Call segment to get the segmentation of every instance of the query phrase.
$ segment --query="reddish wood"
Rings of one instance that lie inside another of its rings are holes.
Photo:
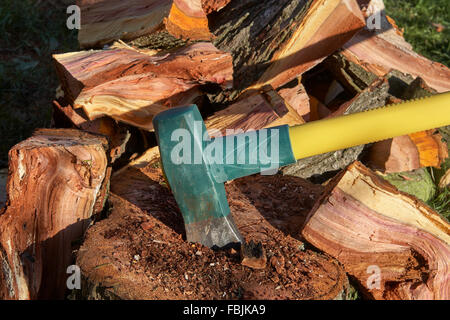
[[[330,182],[327,186],[327,190],[311,211],[302,231],[302,236],[316,247],[339,260],[343,265],[347,273],[356,278],[366,296],[377,299],[450,299],[450,275],[449,271],[450,253],[450,225],[444,218],[414,197],[400,191],[356,161]],[[373,275],[374,270],[380,272],[379,277]]]
[[[263,269],[256,270],[241,265],[238,251],[215,251],[198,244],[187,243],[184,239],[183,220],[172,195],[166,187],[160,170],[147,167],[139,170],[131,168],[112,179],[112,211],[108,218],[101,221],[88,230],[85,242],[79,251],[77,261],[85,281],[82,286],[84,298],[97,299],[113,298],[118,299],[336,299],[345,298],[347,280],[344,272],[334,259],[304,248],[301,241],[289,235],[292,230],[298,229],[308,210],[323,188],[294,177],[269,176],[249,177],[236,180],[226,186],[231,212],[241,232],[247,241],[261,242],[270,260]],[[283,186],[288,190],[280,196],[279,189]],[[293,203],[301,204],[301,208],[295,207]]]
[[[79,43],[82,48],[98,46],[108,43],[114,40],[120,39],[129,40],[150,33],[162,28],[163,24],[163,20],[169,13],[173,0],[130,0],[126,1],[118,0],[77,0],[76,3],[81,9],[81,28],[78,34]]]
[[[117,120],[148,130],[153,130],[152,119],[155,114],[172,107],[189,104],[202,93],[199,90],[200,85],[215,83],[227,88],[231,85],[232,77],[232,65],[231,56],[218,50],[211,43],[197,43],[170,53],[151,56],[134,50],[122,49],[78,52],[58,55],[54,55],[55,61],[66,99],[76,108],[83,108],[84,112],[91,120],[107,115]]]
[[[217,112],[205,120],[205,125],[210,132],[219,131],[223,135],[228,135],[227,130],[231,130],[235,131],[240,130],[244,131],[255,130],[287,124],[291,126],[306,123],[295,110],[285,103],[283,99],[270,86],[257,92],[250,93],[235,103],[222,110]]]
[[[409,74],[422,77],[428,85],[439,92],[443,92],[450,91],[450,69],[439,63],[430,60],[414,52],[411,45],[407,43],[399,31],[387,19],[382,1],[363,1],[359,0],[360,4],[364,7],[369,9],[363,11],[367,18],[378,12],[381,17],[381,30],[377,30],[373,31],[365,30],[359,33],[348,42],[344,46],[342,53],[349,60],[363,66],[366,70],[374,73],[379,76],[383,76],[393,69]]]
[[[232,0],[215,0],[211,1],[201,0],[174,0],[168,17],[165,21],[165,27],[169,33],[178,38],[194,40],[211,40],[213,37],[209,29],[207,14],[218,11],[228,4]]]
[[[296,110],[299,115],[307,122],[311,120],[311,112],[310,99],[302,83],[298,82],[295,86],[291,87],[282,88],[278,90],[279,95],[283,98],[286,103],[287,104]]]
[[[92,215],[101,211],[107,175],[107,157],[105,151],[107,142],[105,138],[70,129],[43,129],[38,131],[30,138],[13,147],[9,153],[9,174],[7,186],[8,199],[6,207],[0,217],[0,299],[34,299],[63,298],[67,289],[66,282],[67,277],[66,268],[73,263],[72,242],[79,240],[90,223]]]

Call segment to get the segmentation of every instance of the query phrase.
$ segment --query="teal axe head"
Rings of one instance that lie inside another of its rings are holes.
[[[153,122],[159,147],[164,172],[184,219],[187,241],[201,243],[209,247],[224,247],[230,244],[241,242],[241,236],[231,217],[226,195],[224,183],[217,183],[211,172],[208,164],[203,158],[201,153],[205,146],[202,133],[206,131],[201,115],[195,106],[189,106],[169,110],[159,114],[154,118]],[[176,147],[185,142],[184,148],[179,153]]]
[[[236,243],[242,242],[242,238],[231,216],[225,192],[224,182],[259,172],[295,162],[290,145],[288,127],[284,126],[252,132],[246,135],[241,134],[219,138],[210,139],[202,118],[196,106],[191,106],[175,108],[163,112],[154,117],[153,122],[158,143],[164,172],[173,194],[184,218],[187,241],[201,243],[209,247],[221,248]],[[266,161],[268,152],[276,156],[276,161]],[[252,151],[257,151],[258,159],[250,160]],[[214,143],[217,147],[214,152],[210,152]],[[243,156],[247,161],[236,163]]]

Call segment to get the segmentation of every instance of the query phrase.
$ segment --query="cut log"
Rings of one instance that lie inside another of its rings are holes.
[[[0,299],[63,299],[66,291],[67,267],[73,263],[72,243],[82,237],[93,216],[101,210],[108,181],[107,158],[106,154],[107,140],[102,137],[70,129],[43,129],[37,131],[32,137],[14,146],[9,153],[9,174],[7,188],[7,204],[0,216]]]
[[[377,79],[377,75],[365,69],[360,65],[345,58],[344,54],[337,52],[327,58],[323,63],[327,70],[331,72],[334,76],[350,93],[355,94],[359,93],[365,89],[372,83]]]
[[[91,120],[107,115],[117,120],[148,130],[153,130],[152,120],[154,115],[169,108],[192,103],[200,94],[199,87],[204,84],[218,84],[228,88],[231,84],[232,78],[232,65],[231,56],[218,50],[211,43],[197,43],[166,54],[150,56],[134,50],[124,49],[88,51],[54,55],[54,59],[66,98],[74,108],[83,108],[84,112]]]
[[[369,17],[376,13],[380,13],[381,23],[381,29],[371,31],[366,29],[362,31],[345,44],[341,52],[347,60],[351,61],[363,67],[367,70],[379,76],[383,76],[393,69],[418,77],[422,77],[429,86],[439,92],[443,92],[450,91],[450,69],[439,63],[431,61],[424,57],[414,52],[411,47],[389,22],[384,11],[384,6],[382,1],[370,1],[369,6],[370,10],[364,10],[365,16]],[[367,1],[359,1],[363,3],[367,5]]]
[[[400,191],[356,161],[327,185],[327,190],[311,211],[301,233],[311,244],[339,260],[348,274],[356,279],[366,295],[371,298],[380,299],[449,299],[450,295],[449,275],[450,251],[450,226],[447,221],[416,198]]]
[[[118,39],[133,39],[160,29],[163,25],[163,20],[169,13],[173,0],[131,0],[127,1],[115,0],[77,0],[76,3],[80,8],[81,12],[81,28],[78,34],[78,40],[82,48],[98,46],[105,44]]]
[[[211,40],[213,36],[210,31],[208,23],[207,14],[218,11],[228,4],[231,0],[215,0],[211,1],[203,0],[174,0],[168,17],[165,21],[165,26],[167,31],[174,36],[178,38],[193,40]]]
[[[130,139],[131,134],[124,124],[119,124],[113,119],[106,117],[102,117],[91,121],[86,118],[82,111],[78,112],[72,108],[71,104],[65,104],[63,107],[57,100],[53,101],[55,108],[63,113],[71,123],[72,127],[83,130],[90,133],[103,135],[108,138],[109,146],[109,162],[113,163],[125,153],[127,144]],[[55,111],[53,115],[54,123],[55,121]]]
[[[334,173],[338,170],[344,168],[360,157],[364,149],[364,145],[315,156],[300,160],[295,164],[283,168],[282,171],[284,175],[291,175],[304,178],[309,178],[315,175],[322,175],[328,173]],[[370,87],[363,91],[348,103],[344,105],[334,113],[334,115],[349,114],[384,106],[389,95],[390,86],[386,79],[379,79],[373,83]],[[305,137],[305,139],[314,139],[314,137]]]
[[[133,168],[112,179],[111,214],[108,218],[97,223],[87,232],[86,240],[78,253],[77,263],[81,269],[83,279],[82,290],[83,298],[92,299],[253,299],[344,299],[347,285],[346,275],[335,260],[304,248],[302,242],[286,234],[300,226],[310,207],[323,188],[294,177],[268,176],[249,177],[227,184],[227,192],[232,214],[241,232],[247,241],[261,242],[267,252],[267,267],[257,270],[241,265],[238,252],[228,251],[214,251],[201,245],[188,243],[184,240],[184,227],[182,218],[174,199],[164,184],[160,170],[148,168],[138,170]],[[288,191],[279,193],[283,185]]]
[[[442,136],[435,130],[427,130],[427,131],[406,135],[375,143],[370,149],[368,159],[370,167],[385,173],[393,173],[416,170],[422,167],[434,167],[438,168],[448,156],[448,149],[446,143],[442,141]]]
[[[297,125],[305,123],[303,119],[290,105],[285,103],[281,96],[269,86],[257,92],[243,98],[239,101],[216,113],[206,119],[205,122],[206,128],[211,132],[214,130],[219,131],[224,135],[230,134],[230,131],[236,131],[241,130],[245,132],[249,130],[258,130],[264,128],[272,127],[280,125]]]
[[[298,80],[294,80],[293,86],[288,86],[280,88],[278,92],[285,102],[288,105],[296,111],[306,122],[311,121],[311,112],[310,99],[302,83]]]
[[[365,22],[357,3],[353,0],[276,0],[264,1],[250,0],[244,1],[232,0],[226,7],[218,12],[208,15],[210,30],[215,35],[214,44],[220,49],[231,53],[233,57],[235,89],[241,90],[253,85],[257,87],[269,84],[276,89],[294,79],[317,64],[338,49],[364,27]]]
[[[133,0],[125,2],[116,0],[76,0],[81,12],[81,28],[78,35],[79,44],[83,48],[100,46],[119,39],[129,40],[166,30],[175,37],[193,40],[210,40],[212,36],[209,30],[207,15],[223,8],[231,0],[216,0],[212,1],[198,0]]]

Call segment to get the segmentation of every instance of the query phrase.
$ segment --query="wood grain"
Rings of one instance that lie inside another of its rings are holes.
[[[302,235],[313,245],[339,260],[343,265],[347,273],[356,278],[364,293],[369,297],[377,299],[448,299],[450,295],[449,277],[450,245],[450,226],[446,220],[416,198],[400,191],[356,161],[328,184],[326,192],[311,211],[302,231]],[[380,270],[379,284],[373,282],[372,273],[376,269]]]
[[[108,175],[107,168],[108,163],[106,154],[107,142],[105,138],[70,129],[48,129],[37,131],[32,137],[13,147],[9,153],[9,173],[7,187],[8,198],[6,207],[0,215],[0,299],[62,299],[67,289],[66,282],[67,277],[66,268],[73,263],[72,248],[73,242],[81,238],[95,213],[96,203],[101,196]],[[97,210],[102,210],[103,204],[97,204]]]

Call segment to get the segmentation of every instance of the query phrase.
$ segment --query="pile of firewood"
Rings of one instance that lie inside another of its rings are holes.
[[[245,239],[253,243],[261,258],[242,258],[238,249],[217,251],[185,241],[182,216],[162,174],[152,120],[160,111],[196,103],[209,130],[218,130],[225,134],[227,129],[253,130],[286,124],[295,125],[450,91],[450,69],[415,53],[391,18],[386,17],[382,0],[173,0],[78,0],[81,10],[80,51],[53,55],[61,86],[54,101],[53,129],[41,129],[10,150],[6,206],[0,210],[0,299],[39,299],[68,297],[67,268],[76,264],[81,269],[81,290],[74,290],[71,297],[93,299],[346,299],[349,295],[349,279],[367,299],[450,299],[450,224],[425,204],[440,189],[449,187],[448,156],[449,128],[439,128],[303,159],[272,176],[253,176],[235,180],[225,185],[233,218]]]

